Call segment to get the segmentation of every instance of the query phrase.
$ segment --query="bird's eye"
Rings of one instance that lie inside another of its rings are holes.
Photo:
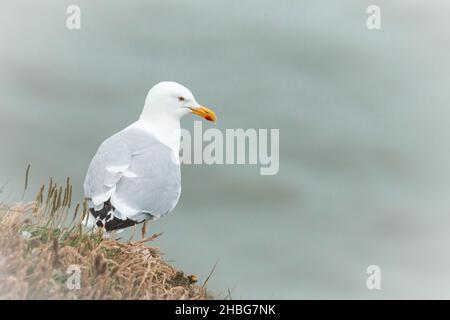
[[[181,101],[185,101],[185,98],[181,96],[177,98],[179,99],[177,100]]]

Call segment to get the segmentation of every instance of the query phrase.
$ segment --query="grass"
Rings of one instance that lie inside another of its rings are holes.
[[[141,240],[124,242],[105,237],[101,229],[89,230],[84,228],[81,222],[88,211],[86,203],[72,204],[72,186],[68,178],[64,186],[58,186],[51,178],[47,188],[44,184],[40,189],[34,201],[26,203],[0,204],[0,299],[205,299],[212,298],[207,292],[205,286],[198,286],[196,277],[186,275],[165,262],[159,249],[149,245],[159,234]],[[28,187],[29,166],[25,180],[25,192]]]

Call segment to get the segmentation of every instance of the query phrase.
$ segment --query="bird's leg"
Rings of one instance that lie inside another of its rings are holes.
[[[133,225],[131,234],[129,240],[130,243],[133,239],[135,235],[136,231],[136,225]]]
[[[143,240],[147,232],[147,220],[143,222],[143,225],[141,231],[141,236]]]

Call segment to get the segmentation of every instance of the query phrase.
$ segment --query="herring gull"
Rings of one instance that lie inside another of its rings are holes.
[[[84,183],[84,193],[89,205],[89,214],[85,221],[88,227],[99,227],[104,228],[108,231],[125,228],[145,221],[158,219],[173,210],[177,203],[181,192],[181,182],[179,153],[180,143],[180,119],[190,113],[200,116],[209,121],[216,121],[216,116],[213,111],[197,103],[192,93],[186,87],[174,82],[160,82],[151,88],[148,92],[140,118],[135,122],[107,139],[101,144],[91,162]]]

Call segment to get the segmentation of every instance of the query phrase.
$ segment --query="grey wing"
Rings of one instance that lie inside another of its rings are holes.
[[[140,221],[151,216],[156,218],[169,212],[175,207],[181,192],[180,163],[174,159],[172,150],[158,141],[152,136],[139,130],[133,129],[126,129],[108,139],[101,145],[90,166],[84,183],[85,195],[90,201],[90,205],[96,210],[103,208],[105,202],[109,200],[114,208],[113,215],[122,220],[129,219]]]
[[[121,136],[123,132],[119,132],[103,142],[91,162],[84,182],[84,190],[85,196],[89,201],[90,206],[98,210],[102,208],[105,202],[111,197],[115,190],[117,183],[122,177],[125,171],[130,167],[132,154],[125,140]]]
[[[174,160],[172,150],[166,146],[160,143],[154,143],[132,157],[131,164],[126,175],[123,176],[117,184],[116,190],[111,200],[119,212],[126,213],[126,217],[135,220],[143,219],[142,214],[148,214],[157,218],[167,213],[173,209],[178,201],[181,191],[180,164]]]

